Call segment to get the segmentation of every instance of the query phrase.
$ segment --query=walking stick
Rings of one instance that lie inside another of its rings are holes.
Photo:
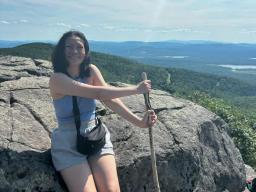
[[[160,192],[160,188],[158,178],[156,163],[156,159],[154,147],[153,130],[151,124],[149,127],[150,149],[151,151],[151,160],[152,164],[153,178],[155,190],[155,192]],[[146,110],[152,110],[152,109],[149,98],[149,93],[144,93],[144,99],[146,107]],[[147,75],[144,71],[142,74],[142,78],[143,80],[147,80]]]

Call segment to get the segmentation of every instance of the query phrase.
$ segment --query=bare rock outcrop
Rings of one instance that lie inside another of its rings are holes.
[[[239,192],[244,189],[245,177],[245,168],[241,155],[228,134],[229,127],[222,119],[206,109],[192,102],[174,97],[166,92],[154,89],[150,95],[152,106],[158,114],[159,122],[153,127],[158,171],[161,191],[178,192],[184,191],[209,192]],[[39,60],[35,62],[29,58],[5,56],[0,58],[0,150],[0,191],[63,191],[57,180],[55,173],[50,163],[50,141],[51,133],[57,125],[48,85],[50,71],[50,62]],[[148,131],[147,129],[141,129],[126,121],[98,102],[98,110],[103,111],[102,120],[109,128],[116,155],[119,179],[122,191],[129,192],[151,192],[153,187]],[[145,110],[143,96],[137,95],[120,99],[135,113],[142,117]],[[114,84],[118,86],[119,82]]]

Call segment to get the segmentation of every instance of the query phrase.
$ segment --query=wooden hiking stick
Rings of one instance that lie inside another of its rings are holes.
[[[155,154],[154,145],[153,132],[151,124],[149,127],[150,149],[151,151],[151,160],[152,164],[153,178],[155,189],[156,192],[160,192],[160,188],[158,178],[156,163],[156,158]],[[144,93],[144,98],[146,109],[147,110],[152,110],[152,109],[149,98],[149,93]],[[142,78],[143,80],[147,80],[147,75],[144,71],[142,74]]]

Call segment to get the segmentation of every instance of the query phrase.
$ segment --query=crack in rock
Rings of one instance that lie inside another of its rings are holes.
[[[182,147],[181,149],[180,144],[182,144],[182,142],[180,142],[177,138],[175,134],[173,134],[170,130],[169,132],[172,136],[174,141],[174,145],[175,143],[180,149],[181,151],[182,149]],[[165,122],[161,121],[158,117],[158,121],[162,123],[165,127],[168,127]]]
[[[23,105],[24,107],[28,109],[28,110],[37,122],[39,122],[39,123],[45,130],[48,134],[49,138],[51,138],[51,133],[47,126],[35,112],[26,104],[20,101],[16,100],[13,96],[13,94],[11,94],[10,101],[11,107],[13,107],[13,104],[16,103]]]
[[[7,81],[17,80],[21,78],[21,76],[14,76],[16,77],[10,76],[0,76],[0,83]]]
[[[179,110],[184,108],[186,106],[176,106],[178,107],[166,108],[168,107],[156,108],[153,109],[156,114],[158,114],[163,111],[170,110]],[[107,112],[103,115],[100,116],[106,116],[116,114],[115,112],[111,111],[109,112]],[[135,114],[141,114],[145,112],[146,111],[139,111],[135,110],[137,111],[131,111]]]
[[[165,96],[169,97],[169,96],[173,97],[171,94],[165,93],[160,94],[162,93],[149,93],[152,95],[161,96]]]
[[[36,67],[37,66],[38,67],[39,66],[43,63],[41,62],[40,62],[34,59],[32,59],[32,60]]]
[[[155,108],[154,111],[156,114],[160,113],[162,111],[168,110],[168,108],[166,107],[162,107],[164,108]]]
[[[116,114],[117,116],[118,114],[114,112],[111,110],[105,110],[107,111],[103,114],[99,112],[100,113],[96,113],[99,114],[101,116],[107,116],[105,117]],[[133,113],[138,114],[144,113],[145,112],[137,111],[132,111]],[[119,116],[120,116],[121,115],[119,115]]]
[[[43,87],[39,87],[41,88],[21,88],[7,89],[1,89],[1,91],[13,91],[26,90],[41,90],[46,89],[44,90],[48,90],[50,89]]]
[[[38,77],[42,76],[46,76],[49,77],[50,75],[50,73],[46,70],[40,68],[38,69],[24,69],[20,71],[24,71],[31,75],[36,76],[40,76]]]
[[[10,107],[12,108],[14,103],[17,101],[14,99],[13,92],[11,90],[10,95]]]
[[[10,114],[9,115],[11,118],[11,131],[10,138],[11,142],[13,142],[12,138],[13,138],[14,122],[13,115],[13,108],[12,110],[13,102],[13,92],[10,92],[9,108]],[[8,142],[7,148],[9,148],[9,144]]]
[[[17,63],[16,61],[17,64],[14,63],[16,62],[13,62],[9,63],[2,63],[1,66],[13,67],[21,65],[19,64],[21,63]]]
[[[8,103],[7,102],[7,101],[1,98],[0,97],[0,102]]]
[[[179,110],[184,108],[186,106],[176,106],[178,107],[173,107],[169,108],[165,107],[159,108],[155,108],[153,109],[155,112],[157,114],[163,111],[170,110]]]
[[[187,106],[179,106],[170,108],[168,109],[175,110],[179,110],[185,108]]]
[[[8,143],[17,143],[21,145],[25,146],[31,149],[42,152],[44,151],[46,150],[44,150],[30,146],[31,145],[28,145],[25,143],[18,141],[14,141],[11,139],[7,139],[9,138],[5,139],[10,142]],[[11,149],[9,147],[8,145],[8,149]]]
[[[124,142],[122,141],[127,141],[133,136],[133,132],[131,132],[131,134],[124,138],[118,138],[114,141],[113,142],[113,143]]]
[[[5,71],[9,72],[11,70],[9,68],[5,69],[6,68],[1,68],[1,63],[0,65],[0,69],[1,71]],[[13,70],[15,70],[14,68]]]

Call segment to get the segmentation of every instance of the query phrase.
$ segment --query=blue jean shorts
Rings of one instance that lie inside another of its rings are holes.
[[[52,161],[54,166],[57,171],[59,171],[77,164],[83,163],[83,162],[87,161],[88,155],[86,155],[79,153],[76,149],[76,127],[75,123],[68,123],[64,124],[59,124],[58,127],[54,129],[51,135],[51,151]],[[106,131],[106,142],[103,148],[96,153],[95,155],[99,156],[107,154],[110,154],[115,155],[113,148],[113,145],[111,141],[110,133],[106,125],[102,122],[102,125],[105,127]],[[86,129],[86,127],[82,127],[83,126],[87,126],[86,122],[81,121],[81,127]]]

